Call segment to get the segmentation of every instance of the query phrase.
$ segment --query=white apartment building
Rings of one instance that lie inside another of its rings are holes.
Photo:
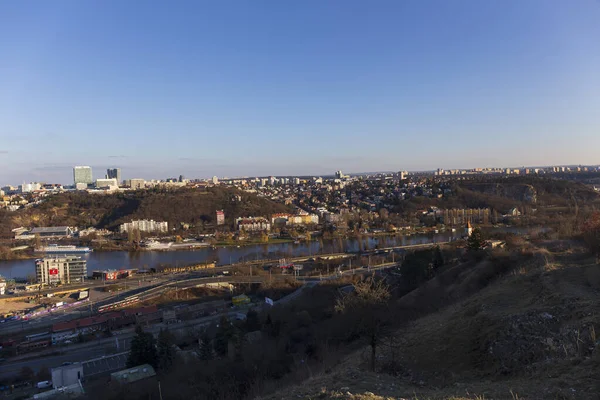
[[[164,233],[168,232],[168,222],[164,221],[163,222],[159,222],[152,220],[136,220],[120,225],[120,233],[128,232],[137,230],[141,232],[157,232]]]
[[[240,218],[236,219],[236,224],[239,231],[254,232],[265,231],[269,231],[271,228],[271,224],[265,218],[261,217],[249,217],[245,218]]]

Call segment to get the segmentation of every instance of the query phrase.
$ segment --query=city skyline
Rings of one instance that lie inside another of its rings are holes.
[[[147,178],[184,175],[190,177],[290,175],[319,175],[340,169],[347,171],[431,170],[497,166],[597,164],[599,116],[600,55],[596,50],[600,29],[600,2],[571,3],[535,1],[484,2],[467,0],[459,3],[433,2],[380,2],[341,1],[288,4],[273,2],[230,5],[181,2],[178,7],[156,4],[144,8],[135,3],[108,1],[100,4],[69,2],[37,5],[35,9],[16,3],[0,4],[0,34],[11,39],[0,43],[3,59],[0,65],[0,182],[45,181],[68,182],[72,165],[89,165],[97,172],[118,165],[127,177]]]
[[[525,165],[517,166],[509,165],[488,167],[474,166],[466,168],[444,168],[440,167],[432,169],[412,170],[400,168],[387,170],[369,171],[352,171],[346,172],[342,170],[329,171],[319,174],[277,174],[249,175],[197,176],[169,175],[161,174],[152,177],[132,176],[121,176],[122,168],[118,167],[113,167],[105,169],[106,174],[94,173],[95,167],[91,166],[70,166],[71,176],[70,181],[52,181],[45,179],[34,181],[10,182],[0,182],[0,187],[34,183],[57,184],[76,187],[76,169],[91,169],[92,178],[89,185],[93,186],[98,180],[103,181],[107,180],[109,170],[118,170],[121,179],[116,181],[119,185],[130,180],[151,181],[181,180],[182,176],[186,180],[202,180],[216,184],[221,180],[253,179],[275,177],[299,177],[303,178],[314,177],[340,178],[339,173],[344,177],[380,174],[423,174],[440,175],[440,171],[445,176],[460,175],[461,172],[474,173],[498,173],[515,175],[517,171],[528,174],[536,174],[538,169],[542,172],[552,172],[552,169],[558,168],[558,173],[562,167],[564,172],[585,172],[589,168],[596,169],[600,168],[600,164],[588,164],[576,163],[572,164],[536,165]]]

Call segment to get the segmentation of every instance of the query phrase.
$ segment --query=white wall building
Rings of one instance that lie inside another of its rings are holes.
[[[79,282],[83,282],[87,275],[87,261],[81,257],[75,256],[68,256],[64,256],[46,257],[35,261],[36,269],[36,274],[37,282],[40,283],[51,284]]]
[[[254,232],[264,231],[268,231],[271,229],[271,225],[265,218],[261,217],[249,217],[245,218],[240,218],[236,219],[236,224],[239,231]]]
[[[146,184],[146,181],[143,179],[131,179],[127,181],[127,186],[134,190],[141,189],[145,188]]]
[[[116,188],[118,188],[118,183],[117,179],[113,178],[107,178],[103,179],[97,179],[95,184],[96,188],[107,188],[107,187],[111,189]]]
[[[22,185],[19,185],[19,191],[22,193],[28,193],[34,191],[40,190],[41,188],[41,183],[32,182],[27,184],[23,183]]]
[[[120,226],[120,233],[128,232],[137,230],[141,232],[159,232],[164,233],[168,232],[168,223],[163,221],[164,222],[159,222],[152,220],[138,220],[125,223]]]

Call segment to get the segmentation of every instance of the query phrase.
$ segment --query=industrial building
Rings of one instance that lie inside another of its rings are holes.
[[[29,235],[37,235],[41,238],[55,238],[68,237],[72,236],[74,232],[73,229],[67,226],[59,226],[57,227],[36,227],[32,229],[29,233]]]
[[[72,385],[77,384],[83,379],[83,365],[80,363],[75,363],[71,364],[65,365],[51,369],[52,383],[54,389]]]
[[[47,284],[66,284],[76,282],[83,282],[87,275],[87,261],[81,257],[75,256],[68,256],[64,256],[46,257],[35,261],[37,282]]]

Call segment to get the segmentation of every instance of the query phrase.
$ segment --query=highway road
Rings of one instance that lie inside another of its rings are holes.
[[[36,373],[43,367],[51,368],[59,366],[66,362],[84,361],[85,360],[105,355],[105,349],[100,346],[76,350],[64,348],[60,354],[49,355],[38,357],[34,359],[22,360],[14,362],[0,364],[0,379],[10,378],[18,375],[20,371],[23,367],[29,367]]]

